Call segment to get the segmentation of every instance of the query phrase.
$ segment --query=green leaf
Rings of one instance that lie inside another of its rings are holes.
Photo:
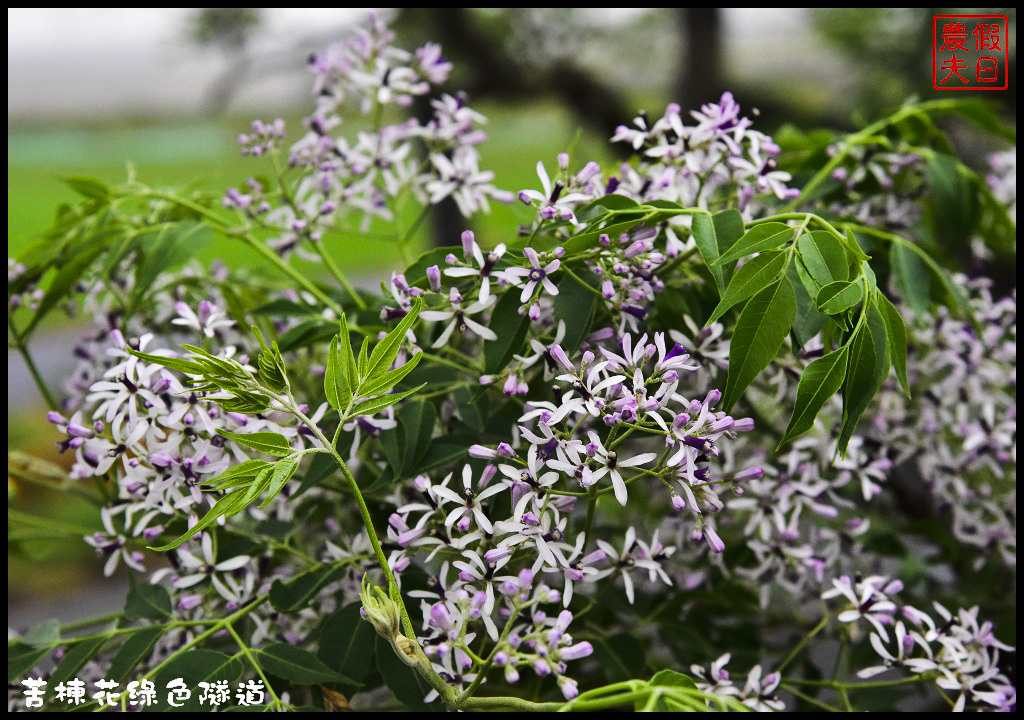
[[[727,251],[722,254],[715,264],[722,265],[732,262],[756,252],[762,252],[780,247],[792,240],[795,235],[795,229],[781,223],[773,222],[756,225],[744,235]]]
[[[786,264],[786,252],[766,252],[750,260],[737,270],[724,293],[721,300],[708,320],[706,325],[713,323],[732,307],[760,291],[777,280]]]
[[[82,250],[59,268],[56,275],[47,288],[45,293],[30,321],[20,334],[22,338],[28,337],[41,320],[59,303],[68,296],[80,278],[96,259],[106,248],[101,244],[95,244]]]
[[[346,365],[341,360],[338,351],[339,337],[335,336],[331,340],[324,380],[325,395],[329,405],[340,412],[344,411],[351,397],[349,378],[345,375]]]
[[[885,324],[887,343],[891,360],[901,387],[908,399],[911,395],[907,375],[907,334],[904,320],[897,309],[880,290],[875,293],[877,305]]]
[[[409,473],[421,473],[444,467],[466,456],[468,447],[475,442],[475,438],[467,434],[459,434],[440,437],[433,440],[419,462],[417,466],[409,468]]]
[[[267,454],[282,457],[292,454],[293,450],[286,438],[278,433],[270,432],[262,432],[239,434],[218,429],[218,434],[239,444]]]
[[[127,595],[124,611],[125,618],[130,621],[139,619],[162,620],[171,617],[172,609],[172,604],[170,595],[166,588],[161,585],[142,582],[137,582],[133,580]]]
[[[505,368],[513,358],[523,347],[530,322],[528,316],[519,314],[520,294],[511,289],[504,293],[495,306],[491,316],[489,327],[497,336],[496,340],[484,343],[484,374],[496,374]]]
[[[135,265],[135,285],[128,304],[129,313],[133,313],[147,293],[155,287],[158,276],[183,264],[213,240],[213,231],[208,225],[194,220],[186,220],[177,223],[170,228],[140,236],[141,258]]]
[[[422,700],[433,688],[414,670],[403,662],[396,654],[390,643],[377,635],[376,653],[377,668],[384,682],[398,700],[410,710],[417,712],[440,712],[445,709],[438,701],[428,704]]]
[[[298,460],[293,457],[288,457],[277,462],[271,474],[266,497],[259,507],[264,508],[273,500],[295,473],[298,466]]]
[[[395,328],[377,343],[368,359],[366,371],[362,374],[364,378],[374,378],[385,373],[393,364],[402,345],[405,341],[407,332],[411,329],[417,318],[422,307],[422,300],[417,297],[412,307]]]
[[[245,492],[237,491],[226,495],[216,502],[203,518],[193,527],[189,529],[186,533],[167,545],[156,547],[149,547],[149,549],[158,552],[164,552],[176,548],[217,520],[220,516],[228,516],[241,510],[244,506],[243,501],[245,497]]]
[[[693,217],[692,228],[692,235],[699,253],[715,281],[720,295],[725,293],[725,285],[723,268],[718,263],[719,253],[714,224],[712,216],[703,214],[698,214]]]
[[[243,462],[210,479],[203,481],[202,485],[217,490],[249,484],[250,481],[271,465],[266,460],[252,459]]]
[[[926,265],[919,255],[901,243],[894,243],[891,248],[890,255],[890,260],[897,287],[905,300],[912,309],[919,314],[924,313],[928,308],[930,293],[930,278]]]
[[[423,352],[418,352],[402,366],[378,375],[374,378],[363,383],[359,389],[360,396],[373,395],[390,390],[407,376],[419,363],[423,356]]]
[[[262,493],[269,487],[271,476],[274,466],[270,466],[261,471],[248,486],[244,491],[242,500],[238,504],[243,508],[249,506]]]
[[[688,676],[671,669],[664,669],[657,672],[651,679],[650,684],[654,686],[679,687],[695,690],[698,689],[693,679]]]
[[[844,346],[810,363],[805,369],[799,381],[793,415],[779,446],[780,447],[811,428],[816,417],[825,404],[840,388],[846,373],[848,348]]]
[[[55,686],[73,678],[78,671],[97,653],[108,638],[100,638],[84,640],[75,644],[69,648],[48,679],[49,686]]]
[[[836,315],[854,306],[863,299],[863,287],[860,282],[836,281],[825,286],[820,290],[815,300],[817,308],[827,315]]]
[[[280,612],[293,613],[306,607],[324,587],[345,575],[346,571],[344,567],[323,565],[286,581],[278,579],[274,581],[269,592],[269,598],[272,606]]]
[[[875,304],[871,303],[868,308],[867,322],[859,328],[850,347],[847,372],[843,387],[843,420],[838,443],[838,452],[844,455],[850,439],[853,434],[862,415],[888,376],[889,362],[885,322]]]
[[[849,279],[849,271],[847,255],[840,240],[828,232],[817,231],[801,235],[796,242],[800,258],[809,273],[819,286],[824,286],[836,281],[844,281]]]
[[[204,374],[204,370],[203,366],[196,362],[191,360],[154,355],[140,352],[127,348],[129,353],[151,364],[156,364],[181,373],[200,376]]]
[[[209,705],[200,705],[200,682],[227,681],[232,688],[245,671],[245,667],[239,659],[233,658],[221,652],[207,649],[192,649],[173,659],[158,673],[154,681],[157,688],[164,689],[170,681],[180,678],[184,681],[185,686],[193,691],[190,698],[179,708],[170,707],[167,702],[168,692],[157,692],[155,704],[143,709],[149,712],[165,712],[170,711],[183,712],[209,710]]]
[[[580,281],[565,272],[558,285],[559,292],[554,301],[554,317],[556,329],[560,322],[564,322],[566,330],[561,344],[564,350],[570,354],[576,351],[589,333],[598,298],[595,292],[600,285],[599,279],[590,271],[582,268],[576,271],[577,276],[594,291],[581,286]]]
[[[104,676],[119,683],[125,680],[134,668],[148,656],[153,646],[165,630],[161,627],[144,627],[130,635],[118,650]]]
[[[742,216],[735,208],[731,208],[717,213],[712,217],[718,257],[728,252],[742,237],[745,231],[745,224]],[[723,268],[723,285],[728,282],[731,275],[731,268]]]
[[[264,671],[298,685],[312,685],[320,683],[341,681],[350,682],[350,678],[345,678],[333,671],[312,653],[284,643],[274,643],[260,649],[257,654],[259,664]]]
[[[355,683],[362,683],[373,662],[376,644],[374,640],[376,634],[371,624],[360,616],[361,602],[353,602],[327,617],[320,626],[317,656],[330,669],[345,676]]]
[[[351,417],[362,415],[369,415],[391,406],[422,389],[426,385],[424,384],[403,392],[383,395],[362,402],[356,405],[350,412]]]
[[[41,660],[51,654],[53,647],[47,647],[39,648],[25,643],[17,641],[9,644],[8,651],[8,682],[13,683],[24,678],[25,674],[38,664]]]
[[[110,198],[110,191],[109,187],[97,179],[89,177],[76,176],[62,178],[63,182],[76,192],[87,198],[104,202],[108,202]]]
[[[343,371],[344,376],[348,383],[349,390],[353,392],[359,378],[356,358],[352,346],[346,317],[343,314],[339,322],[339,332],[338,336],[339,340],[338,356],[339,372]],[[366,346],[365,340],[363,345]]]
[[[753,380],[777,355],[795,319],[796,303],[793,290],[788,281],[784,279],[759,292],[748,301],[740,315],[731,341],[728,374],[722,405],[727,412]]]
[[[56,619],[48,619],[39,623],[29,630],[20,640],[25,643],[37,647],[54,647],[60,642],[60,622]]]
[[[413,401],[408,403],[399,411],[398,416],[399,425],[402,430],[404,442],[405,457],[401,467],[405,468],[413,468],[420,462],[431,445],[437,418],[436,412],[433,405],[424,401]]]
[[[796,315],[793,326],[793,330],[798,346],[802,347],[812,338],[820,332],[828,317],[818,312],[815,307],[813,298],[805,286],[809,284],[814,287],[814,282],[802,267],[802,263],[799,258],[791,262],[787,271],[787,278],[793,290],[796,304]]]

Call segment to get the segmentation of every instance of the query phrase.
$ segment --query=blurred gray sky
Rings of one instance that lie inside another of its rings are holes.
[[[206,91],[226,66],[226,57],[212,49],[198,49],[187,41],[186,26],[190,8],[44,9],[8,8],[8,122],[39,119],[75,119],[168,113],[189,114],[199,111]],[[251,54],[260,64],[232,102],[233,110],[274,109],[293,105],[308,93],[308,83],[297,79],[304,71],[302,57],[370,10],[365,8],[268,8],[263,28],[254,38]],[[767,77],[775,71],[800,72],[793,59],[813,70],[819,78],[839,73],[839,61],[808,40],[806,11],[798,9],[763,8],[725,10],[725,54],[734,77],[742,77],[746,67]],[[612,23],[644,9],[637,8],[596,9],[594,16]]]

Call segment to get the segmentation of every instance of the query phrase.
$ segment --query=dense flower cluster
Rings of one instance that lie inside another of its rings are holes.
[[[780,593],[795,611],[832,601],[830,618],[853,643],[866,631],[882,663],[859,671],[862,678],[900,667],[956,695],[955,708],[1014,708],[1015,690],[999,660],[1009,650],[975,608],[922,610],[901,599],[903,584],[870,547],[874,518],[894,504],[909,475],[920,479],[921,511],[949,520],[955,540],[972,549],[971,565],[1015,566],[1015,295],[996,301],[987,282],[956,277],[953,284],[968,296],[975,325],[939,307],[910,324],[909,402],[890,378],[847,446],[832,431],[847,410],[848,393],[826,399],[811,431],[778,449],[780,412],[789,411],[811,364],[832,352],[846,320],[835,312],[835,328],[783,353],[736,404],[725,405],[734,344],[725,321],[701,325],[707,298],[662,306],[658,299],[705,283],[718,264],[684,266],[698,250],[694,218],[728,208],[737,225],[757,219],[793,245],[756,245],[746,263],[776,255],[780,288],[799,244],[792,215],[764,216],[799,195],[775,161],[780,149],[726,95],[686,117],[674,104],[656,121],[642,114],[612,138],[633,147],[636,158],[608,173],[593,161],[574,171],[565,153],[552,174],[538,162],[539,187],[517,195],[537,216],[518,238],[490,244],[467,229],[456,244],[392,276],[381,299],[349,292],[356,307],[343,307],[313,285],[241,299],[230,288],[246,283],[218,266],[205,278],[192,270],[160,274],[151,288],[132,288],[131,273],[83,302],[102,325],[75,349],[82,363],[68,381],[63,405],[49,414],[76,481],[103,488],[102,530],[84,539],[103,557],[108,576],[121,564],[171,594],[174,619],[143,662],[151,670],[204,639],[201,620],[244,610],[248,645],[330,643],[324,628],[348,607],[358,609],[404,663],[433,685],[415,700],[457,705],[485,683],[514,686],[528,677],[570,702],[588,699],[583,670],[608,657],[608,634],[586,616],[610,600],[633,610],[675,590],[748,593],[766,610]],[[305,247],[321,252],[325,233],[351,214],[388,221],[407,194],[430,206],[451,196],[467,216],[504,197],[479,168],[480,116],[453,95],[430,99],[451,69],[435,44],[410,53],[391,47],[391,32],[375,18],[350,39],[310,58],[317,100],[303,137],[284,151],[285,124],[256,122],[239,140],[244,154],[276,162],[278,186],[251,179],[222,198],[280,254]],[[841,147],[845,160],[832,175],[842,197],[827,212],[865,226],[899,229],[919,220],[923,173],[919,156],[865,145]],[[782,710],[792,654],[779,665],[766,656],[739,682],[729,678],[727,652],[707,666],[691,665],[696,691],[763,711]],[[197,358],[237,379],[260,403],[225,410],[229,392],[191,364]],[[992,195],[1015,210],[1014,155],[996,159]],[[653,641],[649,657],[665,655],[670,644],[643,621],[625,628]],[[342,113],[351,107],[369,118],[370,130],[341,135]],[[431,108],[429,119],[384,122],[417,102]],[[677,211],[615,225],[616,212],[646,214],[671,202]],[[187,533],[159,565],[144,549]],[[125,315],[120,297],[145,296],[148,316]],[[244,497],[238,512],[204,523],[208,510]],[[95,656],[81,672],[100,677],[112,650]],[[872,271],[856,277],[865,303],[877,280]],[[31,289],[11,295],[12,308],[39,301]],[[266,504],[253,502],[272,477],[277,485]],[[308,589],[292,610],[282,592]],[[256,325],[260,352],[239,326]],[[9,280],[17,281],[26,268],[9,262]],[[851,257],[836,241],[843,274]]]

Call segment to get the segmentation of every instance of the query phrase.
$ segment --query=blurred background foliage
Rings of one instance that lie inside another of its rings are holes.
[[[931,87],[931,31],[935,13],[1006,13],[1015,42],[1016,9],[857,8],[812,10],[687,8],[621,9],[523,8],[497,9],[409,8],[381,11],[393,24],[400,48],[438,41],[455,68],[448,88],[466,91],[473,107],[489,117],[482,167],[496,171],[497,186],[512,190],[536,186],[535,162],[553,163],[557,153],[571,149],[577,161],[615,159],[607,138],[642,107],[657,115],[673,100],[688,111],[731,90],[743,107],[759,109],[759,129],[776,134],[787,124],[806,131],[821,127],[849,130],[886,114],[910,97],[929,99],[944,95]],[[344,33],[363,13],[342,10],[302,20],[301,14],[249,8],[211,8],[187,11],[9,11],[8,254],[14,256],[51,223],[56,206],[75,197],[59,178],[84,174],[115,184],[124,180],[126,162],[149,185],[193,186],[217,193],[262,170],[238,152],[234,139],[255,118],[285,117],[295,140],[312,103],[303,58]],[[38,595],[67,598],[66,587],[83,587],[100,576],[99,565],[79,537],[97,523],[91,508],[64,496],[38,495],[9,481],[9,504],[57,519],[68,532],[42,528],[28,537],[10,537],[9,600],[17,603]],[[55,436],[16,356],[9,351],[9,447],[58,460],[53,447]],[[452,205],[442,207],[418,239],[421,248],[434,241],[449,245],[469,223],[488,245],[506,240],[531,213],[517,204],[465,222]],[[400,263],[394,246],[351,236],[330,249],[363,286],[374,286]],[[49,379],[56,380],[71,367],[70,347],[83,326],[53,318],[35,350]],[[966,163],[980,170],[998,140],[977,135],[968,125],[948,127]],[[256,256],[222,238],[202,251],[201,260],[259,264]],[[89,33],[89,22],[68,30],[79,18],[108,29],[106,46],[74,59],[75,33]],[[133,23],[161,26],[158,52],[146,61],[133,54],[144,40],[131,32]],[[1015,81],[1007,91],[970,93],[993,102],[1004,121],[1015,127]],[[145,76],[136,68],[146,62],[169,65]],[[1015,79],[1016,46],[1010,42],[1010,77]],[[23,53],[30,35],[48,40]],[[30,617],[61,614],[60,608],[46,607]]]

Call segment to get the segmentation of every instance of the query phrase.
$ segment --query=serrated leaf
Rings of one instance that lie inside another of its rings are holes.
[[[203,481],[202,486],[218,490],[246,484],[271,465],[266,460],[252,459],[243,462],[210,479]]]
[[[127,348],[129,353],[151,364],[159,365],[178,372],[191,375],[200,376],[204,374],[204,369],[202,365],[194,361],[181,358],[173,358],[144,353]]]
[[[779,447],[805,432],[812,427],[815,419],[825,404],[840,388],[846,373],[848,347],[844,346],[816,360],[806,367],[799,381],[793,414]]]
[[[838,443],[839,454],[844,453],[861,417],[888,376],[889,360],[885,322],[879,310],[871,303],[868,309],[867,321],[857,332],[850,346],[847,371],[843,386],[843,420]]]
[[[845,281],[849,279],[849,271],[847,254],[840,240],[830,233],[821,231],[802,234],[797,241],[799,255],[809,273],[819,286],[824,286],[836,281]]]
[[[140,619],[163,620],[169,618],[172,612],[172,605],[170,595],[166,588],[161,585],[142,582],[137,582],[133,580],[126,598],[124,613],[125,618],[130,621]]]
[[[885,323],[887,342],[891,360],[901,387],[908,399],[911,395],[907,375],[907,334],[904,321],[898,310],[884,295],[881,291],[876,291],[875,295],[878,308]]]
[[[242,433],[234,433],[218,429],[218,434],[239,444],[267,454],[282,457],[292,454],[293,450],[285,437],[278,433],[270,432]]]
[[[349,378],[345,374],[347,369],[346,365],[342,362],[338,351],[339,345],[339,337],[335,336],[331,340],[324,380],[325,396],[330,406],[343,413],[351,397]]]
[[[836,315],[853,307],[863,299],[863,287],[860,282],[837,281],[824,286],[819,292],[815,301],[817,308],[826,315]]]
[[[346,317],[342,315],[339,322],[339,334],[338,332],[339,344],[338,349],[339,355],[338,357],[339,367],[344,369],[344,375],[349,385],[350,392],[358,382],[359,375],[356,361],[356,357],[353,351]]]
[[[273,500],[295,473],[298,466],[298,460],[293,457],[288,457],[276,463],[270,477],[270,481],[266,491],[267,493],[266,497],[260,505],[261,508],[265,507]]]
[[[530,322],[528,316],[519,314],[519,293],[512,291],[506,291],[496,304],[492,312],[489,327],[497,336],[497,340],[484,342],[484,373],[493,375],[504,369],[513,358],[523,347]]]
[[[362,415],[369,415],[391,406],[422,389],[425,385],[425,383],[417,387],[404,392],[388,394],[384,395],[361,402],[352,409],[350,413],[351,417]]]
[[[422,351],[417,353],[400,367],[388,371],[364,382],[359,389],[360,396],[373,395],[390,390],[405,378],[419,363],[423,355]]]
[[[345,678],[333,671],[313,654],[299,648],[283,643],[274,643],[260,649],[257,654],[258,662],[264,671],[298,685],[309,685],[328,682],[350,682],[350,678]]]
[[[130,635],[118,650],[104,676],[119,683],[123,681],[136,666],[148,656],[153,646],[165,630],[161,627],[144,627]]]
[[[237,491],[226,495],[216,502],[212,508],[198,522],[195,526],[189,529],[186,533],[167,545],[156,547],[150,547],[149,549],[158,552],[164,552],[176,548],[195,535],[203,530],[222,516],[227,516],[240,510],[245,506],[241,503],[246,493]]]
[[[750,383],[776,356],[794,321],[796,308],[794,293],[788,281],[784,279],[759,292],[748,301],[738,319],[730,346],[729,366],[726,387],[723,398],[723,407],[728,412]]]
[[[320,626],[317,656],[332,670],[340,673],[356,683],[361,683],[373,663],[376,644],[374,640],[376,634],[371,624],[360,616],[361,603],[353,602],[328,616]]]
[[[280,612],[293,613],[306,607],[324,587],[345,575],[346,569],[342,567],[323,565],[286,581],[278,579],[274,581],[269,592],[269,599],[273,607]]]
[[[253,480],[244,491],[238,491],[244,493],[240,503],[240,507],[248,507],[269,485],[274,466],[269,466],[260,472]]]
[[[381,340],[377,344],[369,356],[365,372],[360,373],[364,378],[373,379],[385,373],[394,362],[408,332],[415,322],[422,307],[422,300],[417,297],[412,307],[398,325]]]
[[[721,300],[708,320],[706,325],[713,323],[732,307],[760,291],[778,279],[786,263],[786,252],[767,252],[751,259],[736,271],[724,293]]]
[[[724,265],[757,252],[762,252],[780,247],[792,240],[795,235],[795,229],[781,223],[773,222],[756,225],[738,240],[728,251],[723,253],[716,263],[718,265]]]

